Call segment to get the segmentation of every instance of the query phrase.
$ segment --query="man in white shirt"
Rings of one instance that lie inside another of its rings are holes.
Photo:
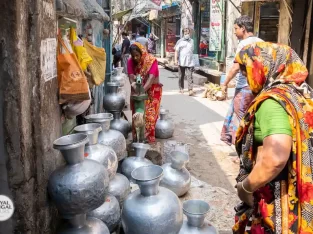
[[[235,34],[240,41],[237,47],[236,54],[240,52],[242,48],[250,44],[257,42],[262,42],[263,40],[253,35],[253,30],[252,19],[248,16],[243,15],[237,19],[236,19],[234,27],[235,31]],[[227,86],[231,80],[235,77],[236,77],[236,88],[240,88],[247,87],[248,85],[246,77],[245,77],[241,74],[239,64],[234,62],[234,63],[231,69],[227,75],[226,79],[223,85],[224,90],[227,89]]]
[[[138,42],[144,46],[145,46],[145,47],[147,50],[148,52],[148,39],[144,36],[146,36],[146,33],[144,31],[140,31],[139,36],[136,40],[136,42]]]
[[[235,135],[240,122],[251,102],[254,98],[253,94],[249,88],[246,77],[240,72],[240,67],[238,63],[234,62],[232,67],[228,73],[225,82],[221,85],[223,91],[227,92],[227,87],[229,83],[232,79],[236,77],[235,95],[231,104],[223,126],[221,136],[221,140],[230,145],[235,144]],[[241,51],[244,46],[258,42],[262,42],[263,40],[253,35],[253,21],[251,17],[244,15],[235,20],[234,26],[235,34],[240,41],[237,48],[236,54]]]
[[[179,67],[179,85],[180,93],[184,93],[184,79],[185,75],[186,75],[188,83],[188,87],[189,95],[190,96],[194,95],[193,88],[193,78],[192,74],[194,70],[195,63],[194,62],[193,56],[194,50],[194,41],[190,37],[191,32],[189,28],[185,28],[184,30],[183,28],[183,38],[177,41],[176,45],[175,46],[175,64],[180,66]]]

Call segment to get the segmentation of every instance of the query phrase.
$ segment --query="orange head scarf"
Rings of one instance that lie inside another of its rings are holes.
[[[141,44],[137,42],[135,42],[132,46],[134,45],[138,47],[141,52],[141,60],[140,62],[135,68],[136,71],[139,70],[139,72],[142,77],[142,78],[146,78],[149,73],[150,70],[153,64],[156,60],[156,58],[152,55],[148,53],[145,47]]]
[[[273,82],[274,80],[278,80],[283,83],[293,83],[299,85],[304,82],[307,76],[308,76],[308,72],[304,64],[295,51],[288,46],[284,45],[267,42],[258,42],[247,46],[242,49],[236,56],[235,61],[242,65],[246,66],[247,76],[247,80],[250,87],[253,93],[258,93],[269,84]]]

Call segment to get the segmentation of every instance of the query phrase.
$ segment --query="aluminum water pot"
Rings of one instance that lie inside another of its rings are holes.
[[[84,134],[73,134],[71,135],[63,136],[55,141],[53,145],[54,148],[60,150],[66,162],[66,165],[54,171],[49,178],[48,187],[49,193],[59,212],[63,217],[67,217],[69,218],[77,214],[83,214],[95,209],[101,205],[105,197],[105,193],[108,186],[108,173],[104,166],[93,160],[87,159],[84,158],[84,152],[85,144],[88,143],[88,137]]]
[[[130,194],[125,201],[122,213],[122,223],[125,234],[177,234],[181,228],[183,220],[182,206],[177,196],[171,191],[158,185],[164,170],[159,166],[155,165],[148,165],[150,166],[145,166],[135,169],[132,173],[133,180],[138,184],[139,189]]]
[[[86,214],[81,214],[75,216],[71,219],[65,224],[63,225],[59,231],[57,231],[57,234],[110,234],[110,232],[107,226],[100,220],[95,218],[89,217],[86,218]]]
[[[168,118],[167,120],[168,110],[162,109],[160,111],[160,117],[156,124],[155,130],[155,134],[156,138],[163,139],[167,139],[172,137],[174,132],[174,124]]]
[[[107,111],[111,113],[114,112],[121,112],[123,109],[125,105],[125,98],[120,94],[118,92],[119,83],[115,82],[108,82],[107,85],[109,90],[107,94],[103,96],[103,108]]]
[[[108,194],[110,194],[116,197],[119,202],[120,207],[122,208],[123,206],[123,204],[126,198],[130,193],[131,189],[130,185],[130,181],[124,175],[117,173],[114,178],[110,181],[108,189]]]
[[[130,123],[126,120],[121,118],[121,112],[112,112],[113,116],[114,119],[111,122],[110,128],[118,131],[122,133],[127,140],[128,136],[128,135],[131,129]]]
[[[112,147],[115,152],[117,156],[119,161],[123,159],[127,156],[126,147],[126,142],[125,138],[121,132],[111,129],[110,128],[110,123],[113,119],[113,115],[110,113],[101,113],[97,114],[93,114],[85,116],[85,120],[86,119],[88,123],[97,123],[101,124],[102,131],[99,134],[98,143],[111,147]]]
[[[75,132],[80,133],[86,134],[88,136],[89,140],[85,147],[85,154],[84,156],[88,158],[96,161],[103,165],[107,170],[109,174],[109,179],[111,180],[115,175],[117,170],[118,164],[118,160],[115,152],[111,147],[103,145],[104,144],[98,144],[98,138],[99,134],[102,130],[101,126],[100,124],[92,123],[88,123],[90,124],[86,124],[75,127],[74,130]]]
[[[124,175],[130,180],[132,179],[131,174],[133,170],[142,166],[153,165],[153,163],[149,160],[145,158],[145,156],[148,150],[151,148],[150,145],[142,143],[134,143],[131,145],[135,148],[136,156],[134,157],[129,157],[127,158],[122,162],[121,169],[122,174]]]
[[[123,73],[124,68],[122,67],[116,67],[118,68],[114,68],[112,73],[111,80],[113,82],[117,82],[121,88],[122,87],[126,84],[125,83],[127,78],[127,75]]]
[[[189,157],[188,154],[178,151],[173,151],[170,153],[171,157],[171,163],[169,163],[162,165],[162,167],[164,171],[164,175],[160,183],[160,186],[165,187],[169,189],[175,193],[179,197],[184,195],[189,191],[191,184],[191,176],[188,170],[186,169],[185,164],[189,161]]]
[[[183,203],[183,211],[186,216],[187,216],[187,220],[184,220],[184,222],[180,231],[179,234],[216,234],[219,232],[212,225],[205,221],[205,215],[208,213],[209,209],[209,205],[205,201],[199,200],[188,200]]]
[[[108,228],[110,232],[111,233],[116,230],[120,222],[121,214],[119,203],[117,199],[114,196],[110,195],[106,195],[104,203],[101,206],[94,210],[88,213],[87,216],[90,217],[96,218],[102,221]]]
[[[126,82],[130,82],[128,80],[128,76],[124,73],[123,72],[124,68],[120,67],[114,68],[111,76],[111,81],[113,82],[117,82],[119,85],[117,92],[125,99],[126,104],[130,103],[128,102],[130,101],[126,99],[128,98],[126,89],[125,84]]]

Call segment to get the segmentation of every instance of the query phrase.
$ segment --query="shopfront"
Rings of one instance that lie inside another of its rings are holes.
[[[161,54],[165,55],[165,57],[169,59],[170,62],[173,62],[174,54],[175,50],[174,49],[176,42],[180,39],[181,35],[181,12],[180,8],[177,3],[174,2],[172,5],[168,5],[162,8],[162,13],[161,11],[160,18],[162,19],[161,26],[161,44],[165,45],[161,48]]]
[[[199,5],[199,18],[194,20],[200,23],[196,26],[199,33],[196,38],[197,38],[197,44],[196,44],[200,60],[200,65],[212,69],[219,70],[219,66],[224,62],[225,55],[224,34],[224,12],[225,4],[224,0],[211,0],[207,1],[201,1]],[[197,13],[194,17],[198,17]]]
[[[243,0],[242,10],[242,14],[251,16],[254,20],[254,34],[262,39],[266,41],[277,43],[278,41],[279,18],[280,1],[248,1]]]

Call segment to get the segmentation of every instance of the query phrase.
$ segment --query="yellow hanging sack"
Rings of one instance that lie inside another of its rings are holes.
[[[106,53],[104,49],[105,48],[100,48],[95,46],[90,43],[85,39],[82,41],[84,42],[84,46],[86,49],[87,53],[91,56],[92,60],[92,61],[89,65],[89,69],[92,75],[92,82],[97,86],[104,82],[105,78],[106,70]]]
[[[83,41],[79,40],[81,39],[77,37],[76,30],[73,28],[71,28],[70,33],[70,40],[73,50],[75,53],[77,57],[81,67],[84,72],[86,70],[88,65],[92,62],[92,60],[91,56],[87,53],[86,49],[83,45]]]

